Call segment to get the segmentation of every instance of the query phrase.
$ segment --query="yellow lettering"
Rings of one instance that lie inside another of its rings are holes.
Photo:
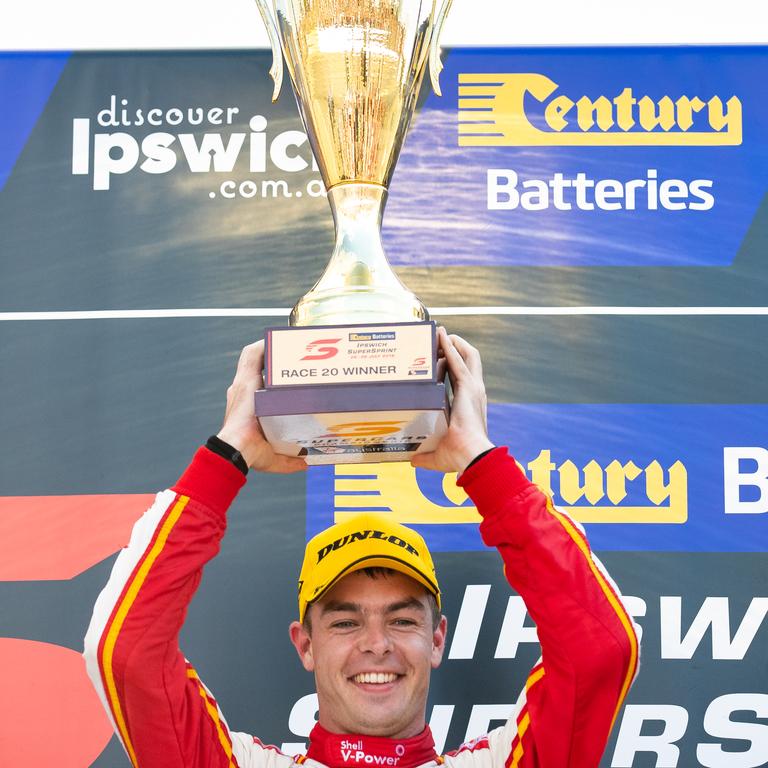
[[[605,96],[601,96],[593,101],[586,96],[584,96],[576,102],[577,110],[577,121],[580,128],[584,131],[591,129],[595,122],[594,115],[597,115],[597,123],[599,128],[604,131],[608,130],[614,125],[612,104]]]
[[[656,505],[661,505],[664,501],[669,500],[668,508],[670,517],[676,522],[684,522],[687,518],[687,471],[682,463],[678,460],[668,469],[669,479],[669,484],[664,484],[664,472],[658,461],[651,462],[645,469],[646,479],[646,493],[649,500]]]
[[[537,457],[528,463],[527,467],[531,473],[531,481],[549,496],[553,496],[553,490],[551,484],[551,473],[556,469],[555,464],[551,462],[551,450],[541,450]]]
[[[716,96],[710,99],[707,104],[709,123],[714,130],[720,132],[725,128],[724,133],[730,135],[735,139],[733,143],[741,143],[742,135],[742,106],[740,100],[734,96],[729,99],[726,103],[726,109],[723,108],[722,100]]]
[[[702,111],[704,102],[697,97],[680,96],[675,103],[668,95],[654,102],[648,95],[636,100],[631,88],[626,87],[612,99],[603,95],[592,98],[583,95],[576,102],[568,95],[555,93],[559,86],[547,76],[534,73],[461,73],[459,77],[459,96],[458,129],[460,146],[702,146],[737,145],[742,143],[742,104],[734,95],[725,104],[717,95],[706,102],[710,130],[691,131],[694,113]],[[544,128],[534,126],[525,111],[526,95],[544,105]],[[569,121],[566,117],[575,105],[577,113],[576,122]],[[600,131],[591,130],[596,123]]]
[[[633,106],[637,103],[633,95],[631,88],[624,88],[624,90],[617,96],[613,100],[616,107],[616,111],[617,115],[616,120],[618,126],[624,131],[629,131],[635,124],[633,113]]]
[[[610,501],[615,504],[619,504],[627,496],[626,487],[626,480],[634,480],[641,474],[642,470],[630,461],[623,465],[617,460],[613,460],[608,465],[606,469],[606,483],[607,495]]]
[[[604,469],[593,459],[580,470],[570,459],[557,466],[552,460],[550,450],[541,450],[536,458],[526,464],[532,479],[545,493],[552,495],[551,483],[553,471],[559,473],[559,502],[563,504],[562,509],[582,523],[684,523],[687,519],[687,471],[682,462],[676,461],[665,471],[656,459],[642,470],[631,460],[623,463],[613,459]],[[363,464],[338,466],[334,486],[335,521],[343,521],[362,508],[374,506],[388,508],[393,519],[408,524],[454,525],[481,522],[475,506],[465,506],[468,497],[455,483],[455,473],[445,474],[443,482],[444,499],[432,501],[426,497],[419,486],[414,468],[406,463]],[[627,504],[628,484],[645,474],[645,495],[648,501],[645,505]]]
[[[595,504],[604,496],[603,481],[603,470],[595,460],[591,460],[584,468],[584,485],[579,484],[579,470],[572,461],[568,460],[559,466],[560,484],[560,495],[567,504],[575,504],[583,495],[591,504]]]
[[[574,102],[566,96],[561,95],[556,97],[548,103],[545,109],[544,115],[546,123],[555,131],[562,131],[569,123],[564,119],[564,115],[574,106]]]
[[[644,96],[638,101],[639,113],[639,119],[640,125],[647,131],[651,131],[659,125],[665,131],[671,130],[675,124],[674,105],[671,99],[667,96],[662,97],[657,104],[648,96]]]
[[[697,97],[690,99],[686,96],[682,96],[676,101],[677,123],[681,130],[685,131],[689,130],[693,123],[693,113],[699,111],[705,107],[705,103]]]

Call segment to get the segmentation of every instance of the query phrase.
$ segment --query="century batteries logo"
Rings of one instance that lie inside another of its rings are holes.
[[[396,339],[396,332],[392,331],[388,331],[384,332],[351,332],[348,337],[350,342],[384,341]]]
[[[742,103],[735,95],[724,101],[721,96],[663,96],[656,100],[648,95],[638,96],[630,85],[613,94],[581,95],[566,92],[554,81],[545,75],[534,73],[507,73],[503,74],[459,74],[459,145],[464,146],[691,146],[738,145],[742,143]],[[532,118],[531,100],[537,104],[537,113],[543,108],[543,127],[537,127],[538,115]]]
[[[593,459],[580,466],[569,458],[553,461],[551,449],[541,449],[534,459],[521,466],[531,480],[553,498],[558,506],[580,522],[599,523],[684,523],[688,516],[688,477],[685,465],[679,459],[664,467],[657,459],[644,464],[628,459],[621,461],[615,459],[604,464]],[[412,466],[402,463],[337,467],[334,483],[334,505],[336,522],[371,506],[390,512],[395,519],[405,524],[445,525],[480,522],[480,517],[463,490],[455,485],[456,474],[444,474],[440,489],[428,488]]]
[[[718,95],[664,95],[659,98],[639,94],[629,85],[614,93],[591,94],[567,92],[553,79],[539,73],[510,73],[502,74],[459,74],[458,126],[459,146],[472,147],[516,146],[563,147],[567,146],[592,147],[698,147],[733,146],[742,144],[742,103],[735,94],[726,99]],[[487,172],[487,210],[564,211],[617,211],[643,209],[650,211],[708,211],[715,206],[714,179],[666,177],[662,169],[652,167],[636,178],[594,178],[588,172],[555,172],[544,178],[528,178],[517,168],[489,168]]]
[[[264,115],[242,116],[238,106],[191,106],[163,108],[131,105],[128,99],[111,94],[107,105],[92,117],[73,118],[72,147],[72,174],[91,176],[93,189],[99,191],[110,190],[117,177],[132,173],[156,175],[181,169],[193,174],[217,174],[225,178],[213,177],[209,198],[276,198],[325,197],[325,191],[305,133],[297,130],[271,131]],[[311,175],[299,183],[290,179],[289,175]],[[268,173],[282,178],[267,178]]]

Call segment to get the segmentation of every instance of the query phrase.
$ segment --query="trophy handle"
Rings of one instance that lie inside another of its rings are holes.
[[[277,100],[280,92],[283,76],[283,58],[279,38],[277,23],[269,5],[269,0],[255,0],[265,26],[271,45],[273,57],[272,65],[269,72],[274,82],[274,87],[272,97],[272,103]]]
[[[436,15],[430,42],[429,61],[429,67],[431,83],[434,91],[437,96],[442,96],[439,81],[439,75],[443,68],[440,56],[440,49],[439,40],[443,25],[453,0],[442,0]]]

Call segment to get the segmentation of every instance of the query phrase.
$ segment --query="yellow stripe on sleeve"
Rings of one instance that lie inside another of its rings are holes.
[[[127,727],[118,698],[112,665],[115,645],[126,617],[140,590],[149,571],[164,547],[170,533],[188,502],[190,497],[180,496],[160,530],[155,543],[133,579],[119,607],[105,640],[102,659],[102,665],[108,698],[111,705],[120,734],[133,766],[138,768],[137,758],[128,733]]]
[[[530,713],[526,710],[523,716],[518,723],[518,727],[516,736],[517,742],[512,752],[510,761],[505,768],[518,768],[524,753],[524,749],[522,740],[530,725]],[[526,682],[525,686],[526,692],[540,680],[545,676],[545,667],[541,665],[533,668]]]
[[[221,721],[217,707],[211,701],[208,696],[206,691],[194,669],[188,668],[187,673],[188,677],[195,680],[198,684],[198,690],[199,694],[205,703],[206,710],[214,723],[220,743],[228,760],[228,764],[229,768],[235,768],[236,764],[233,758],[232,747],[230,742],[222,726]]]
[[[522,742],[523,737],[527,730],[530,724],[530,714],[526,711],[523,717],[518,724],[518,742],[513,751],[512,758],[509,768],[518,768],[519,765],[524,753],[524,750]]]
[[[543,665],[534,668],[529,675],[525,685],[526,691],[527,691],[537,682],[545,675],[545,669]]]
[[[617,615],[629,639],[631,652],[630,657],[630,663],[620,693],[616,708],[612,718],[611,725],[612,729],[620,709],[627,694],[633,678],[638,656],[637,639],[625,609],[593,560],[588,547],[584,539],[577,530],[571,520],[554,508],[549,498],[547,498],[547,509],[561,524],[576,544],[586,559],[593,575],[600,586],[609,603]]]

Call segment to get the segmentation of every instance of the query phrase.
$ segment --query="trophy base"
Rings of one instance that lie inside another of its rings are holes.
[[[262,390],[255,393],[255,410],[265,435],[277,453],[292,456],[303,456],[309,465],[408,461],[415,453],[433,450],[448,427],[448,401],[444,383],[421,382],[417,383],[367,384],[335,386],[322,385]]]
[[[255,393],[255,411],[267,439],[279,454],[305,457],[308,464],[330,464],[408,461],[415,453],[433,450],[448,427],[448,403],[445,386],[438,375],[435,324],[431,322],[414,323],[347,325],[316,328],[270,328],[266,336],[266,388]]]

